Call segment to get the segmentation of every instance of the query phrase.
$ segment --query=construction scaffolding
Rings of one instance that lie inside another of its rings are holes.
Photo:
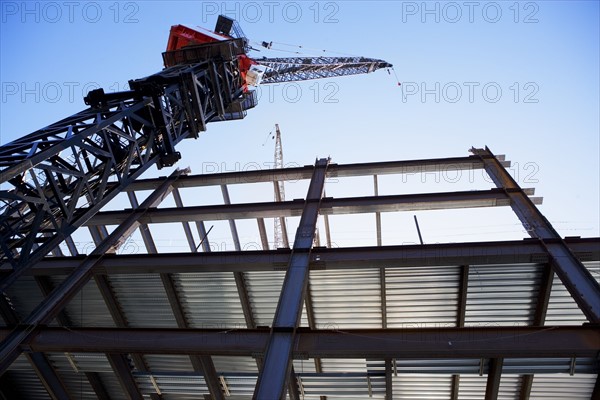
[[[102,210],[84,222],[95,246],[83,255],[69,240],[54,249],[53,253],[10,280],[15,268],[9,261],[0,266],[0,280],[11,283],[0,300],[2,350],[0,386],[4,397],[14,399],[200,399],[320,399],[365,398],[384,399],[567,398],[596,399],[600,397],[600,284],[600,238],[562,238],[534,205],[540,201],[518,185],[507,171],[509,163],[486,149],[472,149],[473,155],[453,158],[337,165],[324,158],[304,167],[197,175],[180,169],[168,177],[136,180],[125,188],[131,208]],[[385,246],[382,240],[381,214],[422,210],[468,209],[477,207],[510,207],[531,238],[514,241],[401,245]],[[484,170],[497,188],[456,192],[379,195],[379,176],[444,170]],[[376,247],[334,247],[330,225],[332,216],[366,214],[375,216]],[[303,199],[246,203],[232,201],[232,186],[305,180],[308,189]],[[324,196],[328,178],[374,177],[374,196],[330,198]],[[161,224],[181,224],[189,252],[161,253],[150,229]],[[297,221],[289,248],[272,248],[265,220]],[[218,204],[184,206],[181,191],[201,187],[216,187],[224,200]],[[228,222],[233,250],[211,251],[209,222]],[[244,249],[237,225],[253,221],[260,249]],[[118,254],[133,233],[140,234],[145,248],[135,254]],[[327,246],[314,247],[314,234],[322,218]]]

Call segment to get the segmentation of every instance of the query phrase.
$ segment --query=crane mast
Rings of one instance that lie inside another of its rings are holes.
[[[175,148],[184,139],[198,137],[199,133],[206,130],[207,123],[244,118],[247,110],[257,105],[257,93],[249,88],[253,65],[265,67],[263,83],[285,82],[366,73],[392,65],[383,61],[360,57],[348,58],[279,58],[254,60],[247,56],[248,42],[236,22],[220,15],[214,32],[206,34],[179,25],[172,27],[167,50],[163,55],[165,69],[153,75],[128,82],[131,90],[106,94],[102,89],[91,91],[84,99],[87,109],[0,147],[0,264],[9,263],[13,272],[0,282],[0,292],[4,291],[32,265],[54,250],[77,229],[152,165],[162,168],[173,165],[181,157]]]

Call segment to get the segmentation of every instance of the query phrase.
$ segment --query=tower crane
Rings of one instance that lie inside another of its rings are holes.
[[[252,87],[257,85],[368,73],[392,65],[382,60],[359,57],[333,57],[251,58],[248,54],[251,48],[237,21],[219,15],[214,31],[193,29],[179,24],[171,28],[167,49],[163,54],[164,70],[149,76],[129,81],[130,90],[107,94],[103,89],[92,90],[84,99],[86,109],[0,147],[0,244],[1,252],[0,265],[8,263],[12,266],[12,273],[0,282],[0,292],[4,291],[31,266],[66,240],[68,245],[71,234],[153,164],[160,168],[173,165],[181,156],[175,149],[183,139],[195,138],[206,129],[207,123],[245,118],[247,110],[257,106],[257,96]]]
[[[278,218],[274,218],[274,249],[285,247],[288,241],[285,217],[280,217]],[[284,167],[283,158],[283,152],[280,129],[278,124],[275,124],[275,131],[276,129],[275,137],[274,166],[277,169],[281,169]],[[274,181],[274,200],[278,202],[285,201],[285,190],[284,181]]]

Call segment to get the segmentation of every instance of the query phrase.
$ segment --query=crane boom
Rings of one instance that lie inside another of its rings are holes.
[[[255,60],[261,65],[268,67],[261,81],[262,84],[276,83],[317,79],[369,73],[382,68],[391,68],[392,65],[382,60],[360,57],[293,57],[291,58],[266,58]]]

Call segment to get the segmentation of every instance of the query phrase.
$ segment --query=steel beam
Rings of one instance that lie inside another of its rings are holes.
[[[293,357],[364,358],[431,359],[466,358],[595,358],[600,350],[600,332],[594,325],[571,327],[494,327],[387,329],[352,329],[341,331],[297,329],[293,347]],[[39,327],[32,335],[28,346],[35,352],[89,352],[155,354],[186,354],[237,356],[247,356],[261,354],[265,351],[271,335],[270,330],[260,329],[255,330],[182,329],[106,328],[74,328],[70,329]],[[12,330],[3,327],[0,331],[0,338],[6,338]]]
[[[85,375],[96,396],[102,400],[108,400],[109,397],[98,375],[92,372],[86,372]],[[44,296],[48,296],[54,288],[54,286],[48,277],[40,276],[34,277]],[[74,325],[64,309],[60,312],[59,312],[56,318],[60,325],[66,327],[71,327]],[[32,355],[38,354],[44,356],[40,353],[33,353]],[[47,366],[50,366],[49,362]]]
[[[117,227],[90,255],[86,257],[76,269],[23,321],[19,329],[15,329],[11,335],[2,341],[0,353],[0,374],[4,372],[20,354],[22,345],[26,344],[32,332],[40,325],[49,323],[79,291],[88,281],[92,275],[92,271],[98,262],[106,253],[119,246],[140,224],[138,218],[146,210],[159,204],[172,188],[172,184],[179,176],[189,171],[176,170],[169,178],[165,179],[162,185],[149,195],[139,208],[143,212],[139,214],[133,214]]]
[[[393,400],[393,391],[392,368],[392,359],[387,358],[384,360],[385,364],[385,376],[386,392],[385,399],[388,400]]]
[[[209,390],[211,400],[223,400],[223,395],[221,391],[214,365],[210,356],[196,356],[192,355],[190,358],[191,363],[196,371],[202,373]],[[168,300],[175,318],[178,327],[183,329],[190,328],[186,317],[171,274],[169,273],[160,273],[160,277]],[[151,234],[147,226],[142,224],[140,230],[147,250],[149,254],[156,255],[158,252]],[[184,223],[184,228],[192,252],[196,252],[196,247],[188,223]],[[177,189],[173,189],[172,193],[175,199],[175,203],[179,207],[183,206],[181,198]],[[138,208],[138,203],[134,192],[128,192],[129,199],[134,208]],[[143,358],[141,361],[146,364]]]
[[[25,356],[51,398],[55,400],[60,399],[70,399],[68,392],[61,378],[43,353],[31,352],[26,352]],[[5,323],[10,326],[17,326],[20,322],[16,313],[12,308],[5,297],[0,297],[0,312]]]
[[[225,397],[221,389],[219,378],[212,359],[211,356],[207,355],[198,356],[196,355],[191,355],[190,358],[193,366],[196,371],[200,371],[202,373],[210,393],[209,399],[214,400],[223,400]]]
[[[548,253],[551,257],[551,264],[554,270],[589,321],[593,323],[600,323],[600,285],[571,251],[551,225],[517,183],[487,147],[483,149],[470,149],[474,154],[480,157],[484,163],[485,169],[498,188],[503,189],[510,200],[511,207],[531,236],[540,239],[545,246]],[[546,243],[546,239],[553,239],[553,243]]]
[[[292,351],[295,335],[301,316],[309,273],[310,254],[316,229],[316,225],[324,188],[328,159],[321,159],[316,162],[296,234],[292,252],[273,321],[271,335],[265,353],[265,359],[256,386],[253,399],[281,399],[285,397],[285,388],[290,375]]]
[[[597,378],[596,381],[590,400],[600,400],[600,373],[599,373]]]
[[[113,291],[106,276],[98,275],[94,278],[105,303],[117,328],[128,328],[129,324],[116,299]],[[130,385],[132,381],[134,386],[138,387],[134,379],[129,368],[122,368],[116,369],[112,361],[110,366],[113,366],[114,373],[118,375],[119,380],[128,394],[130,389],[123,385]],[[135,365],[138,370],[150,370],[142,354],[132,354],[132,359]],[[126,356],[122,354],[111,354],[115,359],[117,367],[123,367],[119,362],[126,360]],[[160,395],[153,394],[151,398],[160,398]],[[110,354],[107,354],[110,361]]]
[[[290,400],[301,400],[300,391],[299,393],[298,386],[298,379],[294,370],[293,364],[290,369],[290,376],[288,382],[288,386],[287,390]]]
[[[509,195],[501,190],[494,189],[483,191],[477,191],[376,196],[341,198],[323,198],[321,213],[325,215],[337,215],[378,212],[398,212],[405,211],[451,209],[506,206],[510,205]],[[290,201],[241,204],[199,206],[187,207],[183,209],[175,207],[149,210],[139,217],[141,223],[168,223],[190,221],[245,219],[288,217],[301,216],[304,204],[303,200]],[[111,225],[119,224],[133,214],[141,214],[139,210],[101,211],[85,223],[89,225]]]
[[[542,326],[544,325],[548,307],[550,297],[554,278],[554,273],[551,265],[546,264],[543,271],[539,287],[538,294],[533,323],[534,326]]]
[[[452,376],[450,400],[458,400],[460,384],[460,374],[453,374]]]
[[[246,323],[246,326],[251,329],[256,328],[256,325],[249,296],[246,282],[246,278],[243,272],[238,271],[233,273],[239,297]],[[230,229],[234,245],[235,251],[239,253],[242,250],[236,225],[235,220],[229,220]],[[226,185],[221,185],[221,189],[224,201],[227,205],[231,204],[229,193]]]
[[[423,173],[445,173],[450,171],[465,170],[469,171],[483,169],[484,165],[480,158],[475,156],[463,157],[379,162],[347,164],[337,164],[333,163],[328,167],[327,178],[349,177],[394,174],[404,174],[413,175]],[[308,166],[278,169],[271,169],[196,175],[190,175],[178,181],[176,185],[177,188],[225,185],[238,184],[247,184],[278,181],[294,181],[310,179],[315,166],[309,165]],[[149,190],[154,190],[160,183],[160,178],[139,179],[124,189],[128,191]],[[510,162],[503,162],[503,166],[510,167]],[[219,166],[215,165],[217,171]]]
[[[519,396],[518,399],[521,400],[529,400],[534,376],[533,374],[527,374],[522,376],[521,384],[519,392]]]
[[[468,294],[469,274],[470,265],[462,265],[460,268],[460,278],[458,291],[459,295],[456,326],[463,329],[465,322],[465,317]],[[456,400],[458,399],[460,383],[460,375],[455,373],[452,377],[451,396],[451,400]]]
[[[465,319],[466,307],[468,295],[469,273],[469,265],[462,265],[460,268],[459,296],[457,318],[456,327],[464,327]]]
[[[312,301],[312,292],[310,280],[310,276],[306,288],[305,300],[305,304],[308,323],[310,329],[317,329],[316,318],[314,314],[314,307]],[[314,358],[315,368],[316,373],[322,373],[322,364],[320,358]],[[321,400],[325,400],[325,396],[321,396]]]
[[[503,358],[495,358],[490,360],[488,375],[486,386],[485,400],[497,400],[499,393],[500,381],[502,376]]]
[[[47,358],[43,353],[35,352],[26,354],[27,358],[30,362],[34,370],[40,379],[43,385],[52,399],[59,400],[69,400],[71,397],[60,377]]]
[[[119,382],[127,396],[132,400],[142,400],[144,399],[133,376],[127,357],[123,354],[106,354],[108,360]]]
[[[95,394],[99,400],[110,400],[110,397],[99,376],[97,372],[85,372],[86,377],[88,380]]]
[[[327,269],[332,270],[362,268],[392,268],[424,266],[518,264],[529,263],[546,263],[550,260],[541,241],[532,239],[521,241],[458,243],[373,247],[329,248],[317,248],[312,250],[311,269]],[[97,264],[93,271],[97,274],[142,274],[167,272],[176,273],[188,273],[230,271],[271,271],[285,269],[292,250],[279,250],[277,251],[256,251],[199,253],[195,254],[185,253],[146,255],[105,255]],[[48,258],[35,265],[27,274],[37,276],[70,274],[85,258],[84,256]],[[600,261],[600,238],[578,239],[572,238],[565,241],[578,258],[584,261]],[[11,266],[5,263],[0,269],[0,273],[9,273]]]

